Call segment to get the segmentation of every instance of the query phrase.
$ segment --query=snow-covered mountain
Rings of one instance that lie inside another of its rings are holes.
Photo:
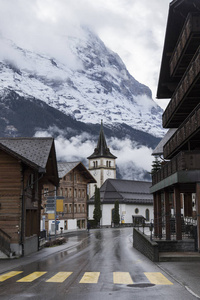
[[[86,132],[95,140],[99,130],[100,119],[103,119],[106,132],[108,138],[131,139],[135,148],[145,147],[154,148],[164,133],[161,124],[162,109],[153,101],[150,89],[133,78],[127,70],[125,65],[117,54],[108,49],[100,39],[88,29],[82,29],[83,34],[77,37],[73,36],[60,37],[65,48],[62,52],[63,55],[50,55],[21,48],[11,41],[0,37],[0,44],[0,135],[8,136],[13,135],[32,135],[45,130],[59,136],[61,131],[64,138],[70,138],[74,135]]]
[[[85,35],[81,38],[71,37],[63,37],[66,41],[66,54],[69,58],[69,63],[64,64],[62,58],[61,60],[42,54],[35,53],[18,47],[10,41],[6,40],[1,40],[4,45],[6,51],[0,62],[0,72],[1,76],[0,85],[0,89],[8,88],[25,97],[34,97],[43,101],[49,105],[67,114],[72,116],[77,120],[86,123],[96,123],[103,119],[105,124],[125,123],[133,128],[158,136],[163,136],[163,131],[161,128],[161,118],[162,110],[152,99],[150,89],[137,81],[130,75],[121,59],[117,54],[106,48],[104,44],[95,34],[88,30],[84,30]]]

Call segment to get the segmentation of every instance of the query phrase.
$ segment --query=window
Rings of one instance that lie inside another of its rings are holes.
[[[65,212],[68,213],[68,204],[65,204]]]
[[[70,187],[69,192],[69,197],[72,197],[72,189]]]
[[[83,188],[82,193],[82,198],[86,197],[85,196],[85,190]]]
[[[149,216],[149,209],[146,209],[145,213],[146,221],[149,221],[150,217]]]
[[[136,215],[137,214],[139,213],[139,209],[137,207],[135,210]]]
[[[65,192],[65,196],[68,197],[68,189],[66,187]]]
[[[74,213],[78,212],[77,211],[77,204],[74,204]]]
[[[82,211],[84,214],[85,210],[85,205],[83,203],[82,207]]]
[[[93,166],[94,168],[98,168],[98,161],[93,161]]]
[[[78,197],[81,198],[81,190],[79,188],[78,193]]]
[[[81,211],[81,206],[82,205],[78,204],[78,213],[82,212]]]
[[[48,196],[48,193],[49,189],[48,188],[44,188],[44,196]]]
[[[72,211],[72,204],[69,204],[69,213],[73,212]]]
[[[77,189],[75,189],[74,192],[74,196],[76,199],[77,195]]]

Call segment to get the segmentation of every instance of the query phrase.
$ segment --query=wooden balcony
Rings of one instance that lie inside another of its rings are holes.
[[[163,149],[164,158],[166,159],[170,159],[179,152],[183,150],[191,150],[200,149],[200,103],[196,108],[182,124],[172,136],[164,146]]]
[[[159,184],[160,183],[165,181],[166,182],[162,185],[164,186],[160,185],[160,188],[172,185],[178,182],[181,183],[181,181],[185,183],[195,181],[195,177],[197,173],[194,173],[195,171],[199,171],[197,178],[196,176],[196,181],[199,181],[200,165],[200,150],[198,151],[187,151],[181,152],[176,156],[172,159],[164,164],[161,169],[154,174],[152,176],[152,187]],[[188,177],[188,172],[192,172],[193,171],[193,175],[189,176]],[[181,176],[172,176],[174,175],[178,175],[176,174],[181,173]],[[151,192],[155,192],[153,188],[151,188]],[[186,176],[183,176],[183,175],[185,171]]]
[[[163,128],[177,128],[200,102],[199,94],[200,88],[200,47],[199,47],[194,57],[177,88],[163,115]]]
[[[187,67],[195,53],[200,43],[200,14],[196,13],[192,13],[194,14],[189,14],[183,27],[183,29],[180,35],[173,53],[170,60],[170,76],[177,77],[182,77]]]

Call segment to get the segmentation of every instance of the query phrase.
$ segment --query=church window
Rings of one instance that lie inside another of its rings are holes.
[[[136,215],[137,214],[139,213],[139,209],[137,207],[135,210]]]
[[[149,209],[146,209],[145,213],[146,221],[149,221]]]

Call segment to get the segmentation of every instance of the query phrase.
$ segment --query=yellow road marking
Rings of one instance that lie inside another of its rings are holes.
[[[48,272],[34,272],[29,275],[24,277],[17,281],[18,282],[31,282],[35,280],[40,277],[46,273]]]
[[[127,272],[114,272],[113,275],[113,283],[116,284],[133,284],[132,278],[131,277],[129,273]]]
[[[173,283],[166,278],[162,273],[158,272],[144,272],[145,275],[151,283],[158,285],[173,285]]]
[[[100,275],[100,272],[85,272],[82,278],[79,283],[97,283]]]
[[[6,273],[2,275],[0,275],[0,282],[2,282],[6,280],[19,274],[23,272],[24,271],[13,271]]]
[[[63,282],[73,273],[71,272],[58,272],[57,274],[50,278],[51,279],[46,280],[46,282],[58,282],[62,283]]]

